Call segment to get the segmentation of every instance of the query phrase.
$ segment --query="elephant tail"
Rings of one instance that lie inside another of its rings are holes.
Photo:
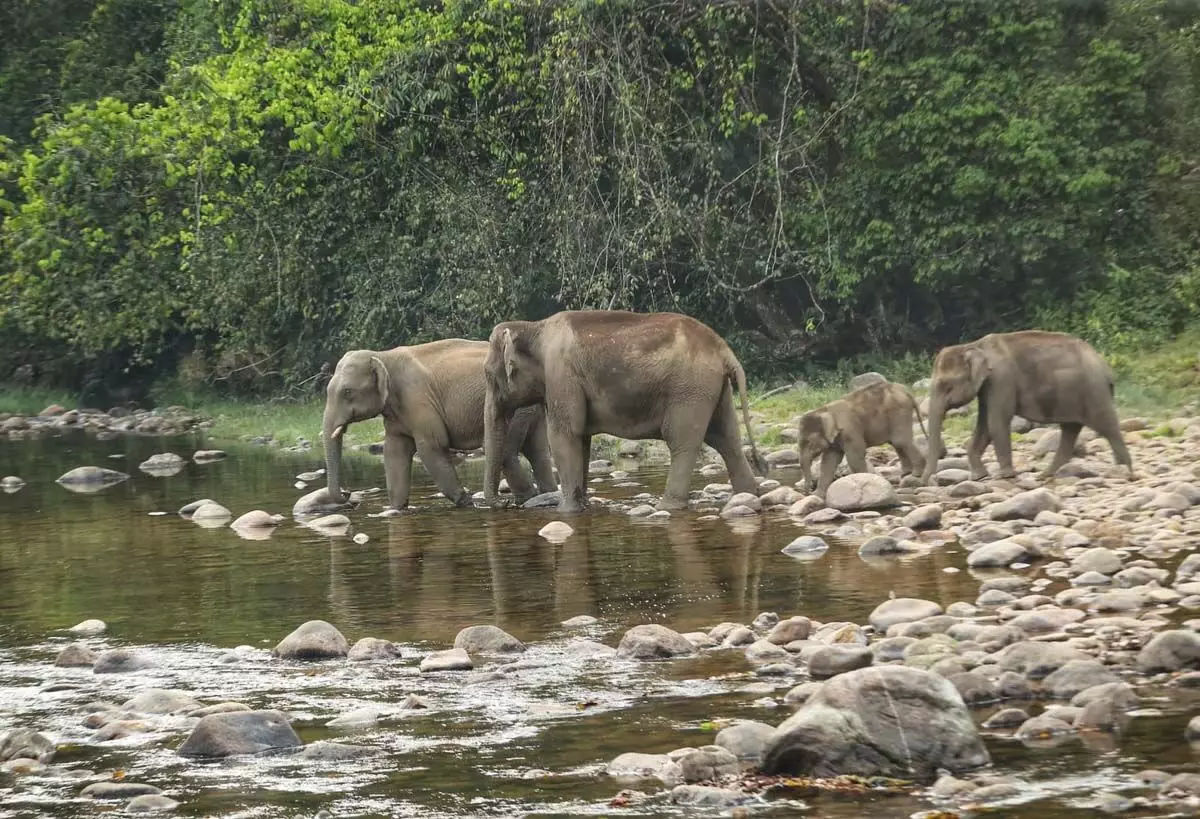
[[[749,410],[749,399],[747,385],[744,370],[734,354],[728,350],[727,374],[736,385],[740,395],[742,414],[751,451],[752,460],[751,467],[759,476],[766,476],[768,469],[768,464],[757,449],[753,434]]]
[[[927,442],[929,441],[929,436],[920,411],[919,403],[913,394],[906,389],[905,391],[912,406],[920,428]],[[943,443],[940,454],[936,457],[944,457],[947,452]]]

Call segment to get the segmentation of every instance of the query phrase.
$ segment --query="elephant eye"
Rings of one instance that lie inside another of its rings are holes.
[[[353,390],[350,388],[343,388],[342,393],[343,397],[350,400],[353,396]]]

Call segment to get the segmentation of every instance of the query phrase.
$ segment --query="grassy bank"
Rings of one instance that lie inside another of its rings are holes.
[[[1155,421],[1164,421],[1200,405],[1200,329],[1196,329],[1152,350],[1108,354],[1117,374],[1117,401],[1123,416],[1142,416]],[[158,406],[178,404],[188,407],[213,420],[210,437],[216,441],[244,440],[269,434],[282,445],[294,444],[298,438],[318,441],[324,397],[317,395],[307,402],[238,400],[168,388],[154,393]],[[751,386],[752,412],[766,424],[786,423],[796,416],[841,396],[850,373],[831,373],[800,388],[771,394],[782,383],[762,383]],[[61,391],[0,386],[0,413],[34,414],[53,402],[68,407],[75,406],[75,397]],[[875,369],[891,379],[908,384],[930,372],[931,359],[909,356],[892,362],[880,362]],[[371,443],[382,438],[381,419],[350,426],[346,436],[348,445]],[[963,418],[948,418],[945,432],[952,440],[966,434],[970,421]],[[780,442],[776,429],[765,433],[761,442],[768,445]]]

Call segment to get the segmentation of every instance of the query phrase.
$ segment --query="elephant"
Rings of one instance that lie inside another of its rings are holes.
[[[868,447],[890,443],[899,455],[903,474],[922,471],[925,458],[913,440],[913,414],[921,422],[920,411],[914,398],[905,386],[885,381],[870,384],[851,391],[841,398],[806,413],[802,416],[798,425],[798,452],[806,491],[814,491],[810,465],[815,458],[820,457],[820,474],[815,494],[823,498],[844,455],[853,472],[872,472],[865,453]]]
[[[1122,435],[1114,400],[1113,372],[1107,363],[1087,342],[1068,334],[1036,330],[989,334],[973,342],[946,347],[935,358],[930,388],[929,425],[929,453],[921,479],[928,485],[938,462],[933,452],[941,449],[942,421],[947,410],[965,405],[979,397],[978,419],[967,452],[973,480],[980,480],[989,475],[981,457],[989,444],[994,444],[1002,478],[1014,477],[1009,426],[1014,413],[1034,422],[1058,423],[1062,431],[1058,448],[1042,477],[1050,477],[1071,458],[1081,428],[1087,425],[1109,441],[1117,464],[1125,466],[1132,476],[1132,462]]]
[[[694,318],[679,314],[597,310],[560,312],[540,321],[510,321],[496,325],[489,338],[490,350],[485,367],[487,386],[485,417],[485,499],[493,502],[497,491],[499,457],[514,411],[538,403],[545,407],[550,444],[562,488],[561,512],[576,512],[584,509],[591,436],[602,432],[629,439],[657,438],[668,442],[671,458],[668,480],[659,509],[686,509],[692,469],[705,442],[717,450],[724,460],[735,492],[757,493],[757,483],[742,448],[731,382],[739,388],[747,434],[751,434],[745,373],[723,338]],[[767,468],[751,437],[750,448],[759,475]]]
[[[486,391],[484,364],[490,348],[488,342],[459,339],[449,339],[413,346],[402,346],[386,351],[357,350],[348,352],[340,359],[328,384],[323,429],[327,468],[327,495],[337,502],[344,500],[340,482],[341,440],[347,425],[382,415],[385,429],[384,461],[389,502],[399,511],[408,507],[413,455],[417,453],[443,494],[457,506],[468,506],[471,498],[459,481],[451,461],[451,450],[465,451],[480,448],[484,439],[484,410]],[[556,489],[542,408],[534,406],[518,412],[497,450],[514,496],[525,498],[534,494],[531,482],[517,455],[524,454],[531,464],[539,491],[547,493]]]

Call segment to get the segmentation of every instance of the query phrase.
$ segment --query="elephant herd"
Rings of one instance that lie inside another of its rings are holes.
[[[382,351],[352,350],[341,358],[328,385],[323,424],[329,497],[341,501],[341,440],[347,425],[382,415],[385,429],[384,460],[389,503],[398,511],[408,507],[413,455],[417,454],[445,497],[461,507],[471,502],[453,467],[451,452],[484,448],[486,502],[496,504],[502,472],[517,500],[561,488],[560,512],[584,510],[592,435],[602,432],[628,439],[661,439],[668,445],[671,465],[659,509],[686,509],[693,468],[705,443],[724,459],[734,492],[757,492],[756,474],[765,475],[767,466],[753,442],[744,370],[726,342],[708,326],[683,314],[616,311],[563,311],[540,321],[510,321],[496,325],[487,342],[451,339]],[[1087,425],[1110,442],[1117,462],[1133,472],[1114,404],[1112,370],[1093,348],[1074,336],[1038,330],[989,335],[970,343],[943,348],[935,359],[930,389],[928,451],[922,454],[913,439],[913,414],[921,422],[919,408],[907,388],[887,382],[865,386],[801,417],[798,447],[806,485],[812,490],[811,463],[821,459],[816,492],[823,495],[843,457],[854,472],[870,471],[865,448],[889,443],[898,451],[903,471],[930,481],[942,453],[942,422],[946,412],[979,399],[977,421],[967,452],[973,479],[987,477],[981,454],[993,444],[1002,477],[1014,476],[1009,431],[1012,416],[1061,425],[1059,448],[1045,474],[1052,474],[1071,457],[1078,434]],[[735,385],[740,395],[740,420],[732,397]],[[523,454],[532,468],[532,478],[518,458]],[[750,442],[744,451],[739,421]]]

